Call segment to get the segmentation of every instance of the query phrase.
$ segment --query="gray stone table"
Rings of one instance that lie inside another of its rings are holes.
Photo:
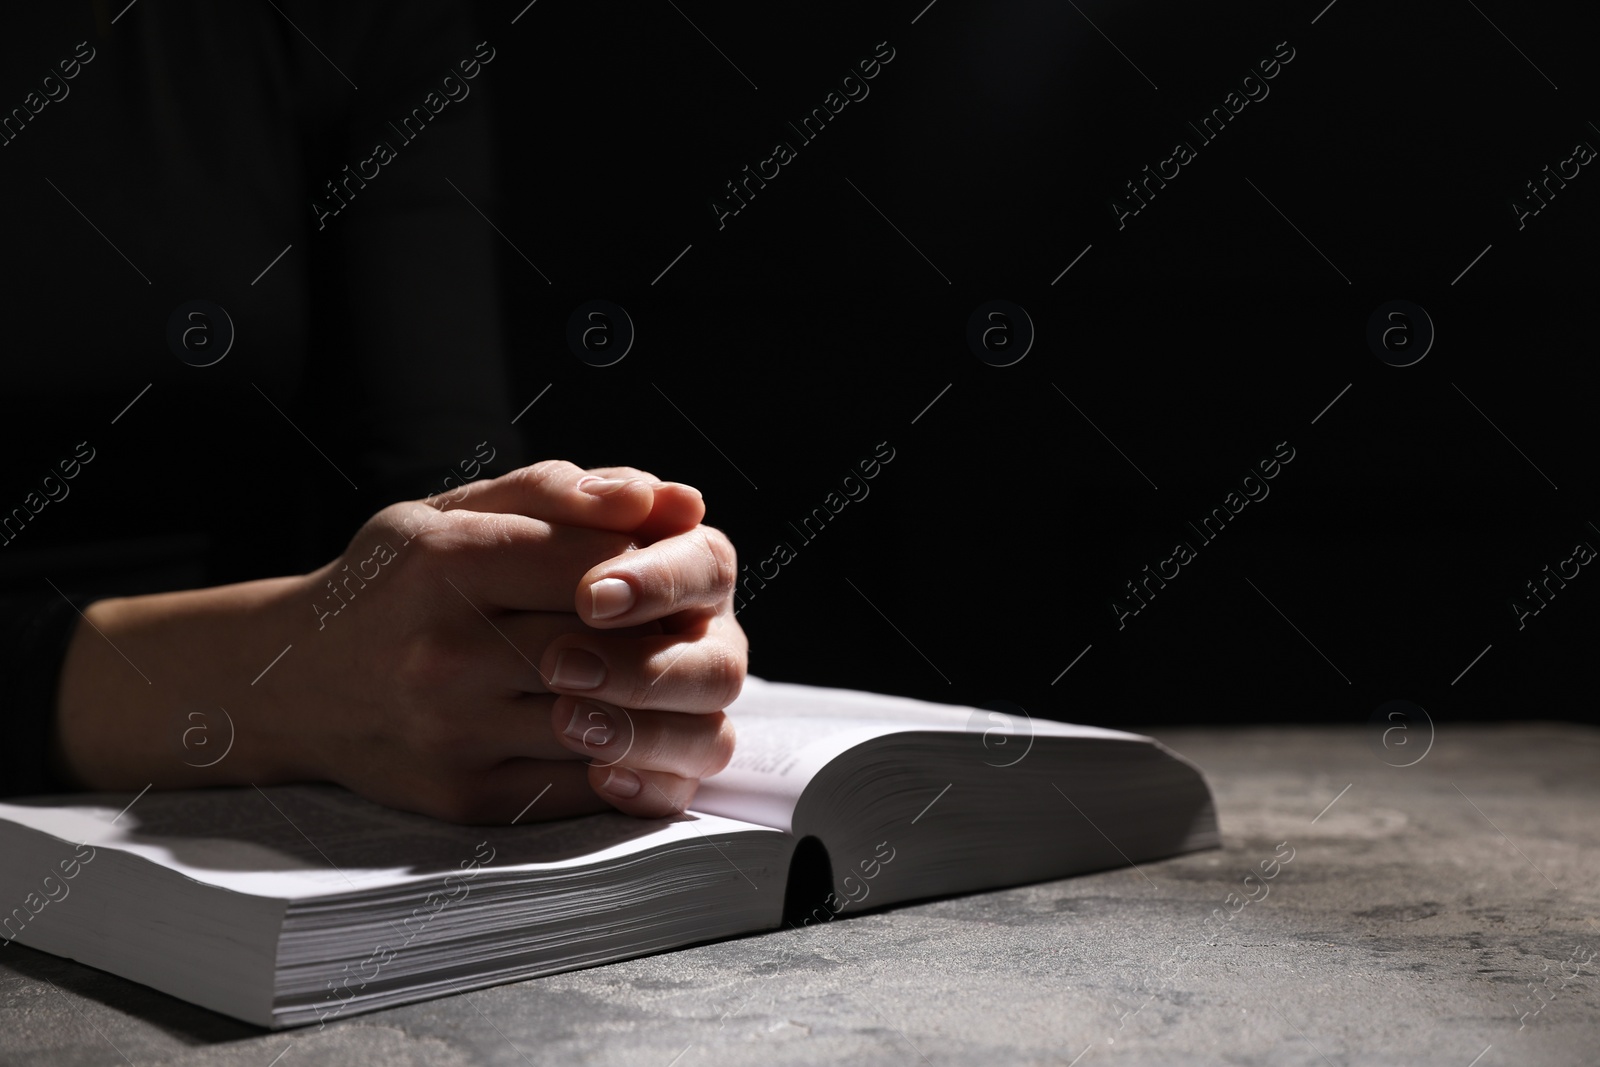
[[[818,926],[738,939],[350,1018],[326,1027],[268,1034],[104,973],[16,945],[0,950],[0,1064],[221,1064],[251,1067],[585,1063],[659,1067],[716,1064],[1073,1064],[1473,1065],[1600,1064],[1600,730],[1570,725],[1443,727],[1421,761],[1403,768],[1427,739],[1415,736],[1406,760],[1371,745],[1372,731],[1336,728],[1154,731],[1205,769],[1218,797],[1225,848],[1121,870],[847,917]],[[1275,878],[1244,882],[1265,861]]]

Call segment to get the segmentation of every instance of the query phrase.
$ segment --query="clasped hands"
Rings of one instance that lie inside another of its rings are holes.
[[[547,461],[437,497],[391,505],[366,522],[342,558],[307,577],[315,589],[349,599],[351,617],[326,620],[316,638],[344,643],[342,654],[366,669],[331,673],[318,683],[337,695],[316,727],[315,774],[382,803],[461,822],[532,821],[613,808],[635,816],[660,817],[685,810],[701,778],[725,767],[733,752],[734,732],[721,710],[737,696],[745,676],[748,642],[733,614],[736,551],[721,531],[699,524],[706,511],[699,491],[628,467],[586,471],[564,461]],[[386,562],[370,580],[351,581],[353,560],[368,560],[381,542]]]

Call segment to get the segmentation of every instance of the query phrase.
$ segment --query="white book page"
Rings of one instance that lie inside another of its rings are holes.
[[[703,781],[695,798],[695,809],[792,831],[792,814],[803,790],[821,769],[854,746],[883,735],[909,731],[970,732],[975,750],[982,748],[984,730],[1003,724],[1008,744],[1025,745],[1030,737],[1041,736],[1150,742],[1149,738],[1127,732],[1041,720],[1003,722],[984,710],[851,690],[771,682],[750,675],[739,698],[725,710],[738,733],[734,758],[725,770]]]
[[[256,896],[285,900],[380,891],[475,869],[477,878],[487,874],[557,872],[603,863],[676,843],[704,843],[707,835],[769,829],[713,815],[692,812],[675,819],[645,820],[615,813],[506,827],[461,826],[382,807],[334,786],[285,787],[147,792],[135,801],[132,794],[33,798],[22,804],[0,803],[0,817],[68,842],[129,852],[202,883]]]

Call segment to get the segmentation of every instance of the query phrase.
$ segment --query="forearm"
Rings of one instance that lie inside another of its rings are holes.
[[[291,643],[304,638],[310,613],[306,606],[305,577],[285,577],[179,592],[101,600],[89,605],[68,646],[59,682],[53,755],[60,773],[83,788],[111,790],[282,782],[319,777],[308,752],[302,750],[293,721],[294,712],[264,668]]]

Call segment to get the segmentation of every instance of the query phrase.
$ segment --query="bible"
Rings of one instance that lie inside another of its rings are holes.
[[[702,782],[691,810],[670,819],[642,820],[616,813],[504,826],[463,826],[386,808],[329,784],[19,798],[0,806],[0,952],[11,940],[105,970],[267,1029],[324,1023],[356,1013],[792,925],[803,926],[901,902],[1005,887],[1162,858],[1219,844],[1213,797],[1198,768],[1152,739],[1124,732],[862,692],[749,679],[728,711],[739,737],[730,766]]]

